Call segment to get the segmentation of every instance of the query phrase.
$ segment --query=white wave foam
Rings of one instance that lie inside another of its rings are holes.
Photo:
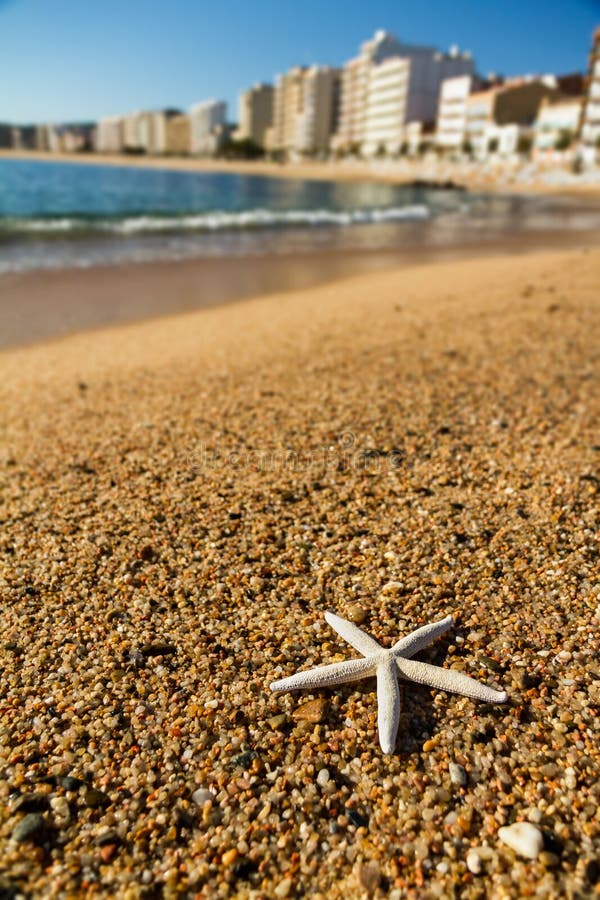
[[[26,219],[10,219],[0,222],[0,230],[6,232],[22,232],[44,233],[69,232],[83,227],[82,221],[74,218],[38,219]]]
[[[325,225],[342,226],[427,219],[430,215],[429,208],[424,204],[410,206],[340,211],[326,209],[275,211],[260,209],[236,212],[218,211],[178,216],[132,216],[119,220],[96,219],[90,220],[71,217],[47,219],[30,219],[6,220],[0,226],[5,231],[39,233],[66,233],[72,231],[100,231],[112,233],[131,234],[182,231],[211,231],[298,226],[308,227]]]
[[[429,210],[424,204],[404,207],[361,210],[338,211],[323,209],[310,211],[306,210],[273,211],[260,209],[238,212],[221,211],[177,217],[155,217],[151,216],[131,217],[116,223],[111,223],[110,230],[128,233],[150,231],[193,230],[208,230],[212,231],[234,229],[289,226],[346,225],[429,218]]]

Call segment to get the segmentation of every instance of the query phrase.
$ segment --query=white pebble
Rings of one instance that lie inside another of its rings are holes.
[[[535,859],[539,855],[543,848],[543,837],[539,828],[529,822],[517,822],[509,826],[503,827],[498,830],[498,835],[501,840],[517,853],[522,856],[531,859]]]
[[[293,884],[292,879],[288,877],[283,879],[274,889],[274,893],[277,898],[286,898],[289,894]]]
[[[527,820],[535,824],[541,823],[543,816],[543,814],[541,810],[535,807],[531,807],[527,812]]]
[[[203,806],[206,802],[210,802],[214,800],[214,794],[210,790],[202,788],[198,788],[192,795],[192,799],[195,804],[199,806]]]
[[[330,779],[330,773],[326,768],[322,768],[319,772],[316,779],[319,786],[324,787],[327,785]]]
[[[482,863],[481,858],[478,853],[475,849],[470,849],[466,857],[466,864],[467,868],[471,873],[476,875],[481,873],[482,869]]]
[[[449,772],[451,781],[454,785],[463,786],[467,784],[467,774],[463,766],[453,762],[449,762]]]

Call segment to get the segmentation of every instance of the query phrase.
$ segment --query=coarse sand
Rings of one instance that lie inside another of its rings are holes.
[[[599,604],[598,565],[600,250],[583,249],[453,262],[361,275],[328,285],[4,352],[0,356],[2,527],[0,531],[0,892],[4,897],[234,898],[584,898],[600,895]],[[368,680],[317,693],[273,695],[267,685],[276,678],[354,654],[323,621],[326,609],[351,618],[386,647],[421,625],[452,614],[457,625],[418,657],[457,670],[510,694],[507,704],[492,706],[407,683],[395,754],[383,756],[377,738],[375,683]],[[515,850],[499,837],[499,828],[520,821],[533,825],[510,832]]]

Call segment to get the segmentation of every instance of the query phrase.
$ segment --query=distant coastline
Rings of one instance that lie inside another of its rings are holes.
[[[582,198],[600,198],[600,172],[594,172],[590,175],[574,175],[566,169],[554,167],[541,167],[533,169],[530,164],[515,165],[502,162],[491,164],[426,159],[390,161],[346,159],[342,160],[290,162],[280,163],[263,160],[250,161],[202,158],[182,156],[153,157],[124,154],[68,153],[2,149],[0,159],[21,159],[31,161],[112,166],[194,172],[242,174],[278,178],[327,181],[378,182],[399,185],[422,181],[435,185],[450,183],[455,186],[484,192],[562,194]]]

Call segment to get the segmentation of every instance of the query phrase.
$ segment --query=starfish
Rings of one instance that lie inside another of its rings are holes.
[[[443,668],[411,659],[418,652],[452,627],[454,619],[450,615],[438,622],[423,626],[400,640],[388,650],[354,624],[330,612],[325,612],[325,618],[329,625],[364,657],[314,668],[271,683],[270,689],[275,692],[284,692],[307,688],[319,688],[353,682],[374,674],[377,678],[378,722],[379,739],[382,751],[388,755],[394,752],[401,707],[398,677],[446,691],[460,694],[489,703],[501,703],[507,700],[507,692],[495,690],[457,671]]]

